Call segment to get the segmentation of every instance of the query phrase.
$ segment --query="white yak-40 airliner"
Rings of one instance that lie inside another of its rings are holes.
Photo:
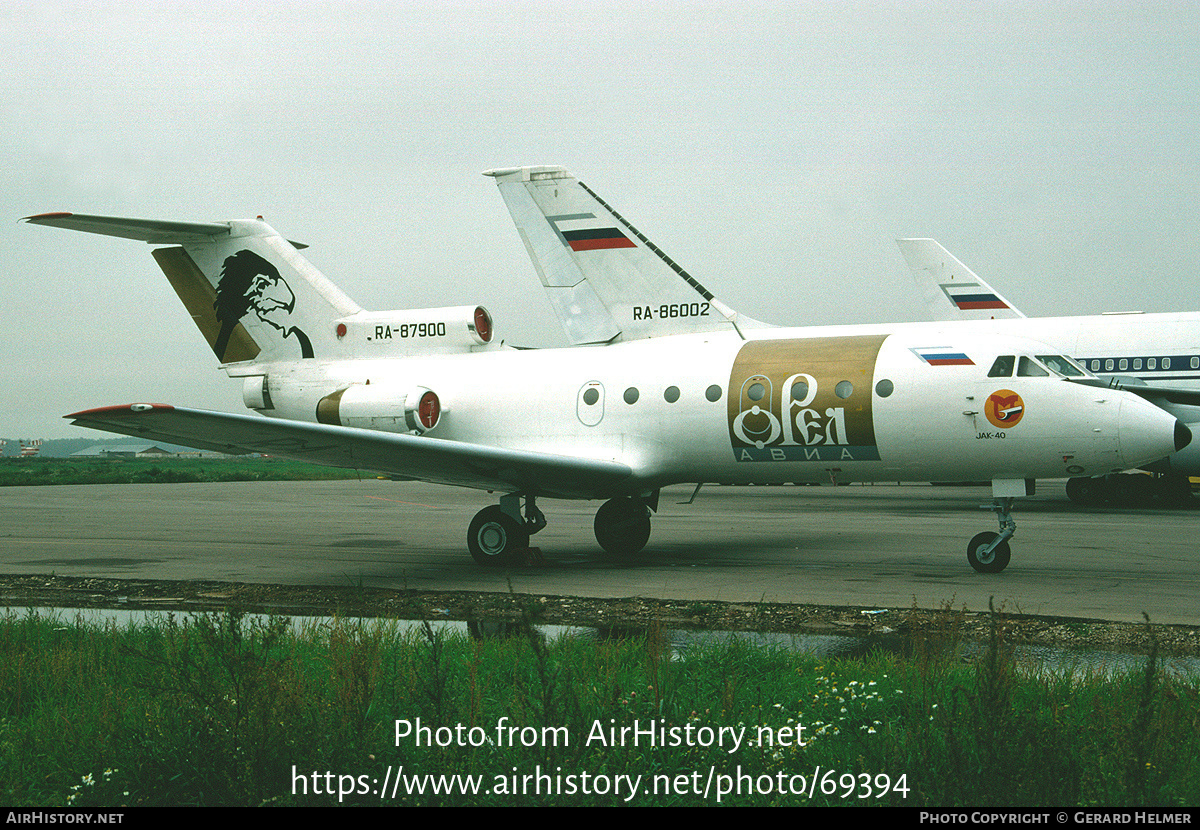
[[[1129,392],[1086,385],[1096,378],[1075,362],[1036,340],[1001,333],[978,333],[961,323],[774,328],[745,317],[728,308],[567,171],[554,166],[491,170],[572,346],[519,350],[497,343],[491,315],[481,306],[371,312],[364,310],[320,274],[289,242],[261,220],[202,224],[56,213],[26,218],[35,223],[161,244],[152,253],[230,377],[241,379],[244,404],[259,414],[228,414],[149,403],[104,407],[67,416],[77,425],[230,453],[257,452],[504,494],[471,521],[466,542],[472,556],[484,565],[513,563],[546,522],[539,498],[604,499],[593,524],[599,545],[611,554],[630,555],[646,546],[661,487],[671,484],[991,480],[1000,531],[976,534],[967,547],[968,562],[979,572],[999,572],[1009,563],[1013,498],[1029,494],[1032,480],[1124,470],[1168,455],[1190,442],[1190,431],[1166,412]],[[1002,378],[988,376],[995,365],[1012,367]]]

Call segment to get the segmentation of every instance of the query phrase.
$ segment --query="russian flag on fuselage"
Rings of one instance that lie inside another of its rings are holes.
[[[964,353],[948,347],[913,348],[912,350],[920,359],[932,366],[975,365],[973,361]]]

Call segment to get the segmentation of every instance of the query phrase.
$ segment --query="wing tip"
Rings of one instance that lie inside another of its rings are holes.
[[[166,404],[135,403],[133,404],[115,405],[95,408],[81,411],[63,416],[65,419],[86,420],[93,420],[101,416],[127,416],[152,411],[167,411],[174,410],[174,406]]]
[[[72,217],[74,214],[70,212],[48,212],[46,213],[38,214],[22,217],[21,221],[31,223],[41,223],[50,220],[63,219]]]

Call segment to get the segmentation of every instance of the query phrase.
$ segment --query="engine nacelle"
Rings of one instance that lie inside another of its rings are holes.
[[[393,432],[412,432],[422,434],[436,428],[441,421],[444,410],[437,394],[426,387],[416,386],[401,389],[389,384],[362,384],[344,388],[321,398],[316,407],[317,422],[338,426],[356,427]]]
[[[483,306],[460,306],[453,307],[359,313],[334,322],[336,335],[339,342],[352,348],[357,355],[368,356],[408,355],[465,351],[491,343],[494,331],[491,315]]]

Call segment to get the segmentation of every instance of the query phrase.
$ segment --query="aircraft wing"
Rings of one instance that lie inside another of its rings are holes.
[[[1102,388],[1110,388],[1135,394],[1156,404],[1163,402],[1192,406],[1200,406],[1200,390],[1190,388],[1161,385],[1150,385],[1139,379],[1123,376],[1113,376],[1106,378],[1066,378],[1072,382]]]
[[[937,242],[931,239],[899,239],[897,242],[921,292],[932,319],[949,321],[1024,318],[1024,315],[994,289],[959,261]]]
[[[161,404],[135,404],[86,410],[65,416],[75,425],[231,454],[261,453],[330,466],[382,472],[416,480],[481,489],[568,498],[599,498],[612,496],[632,475],[632,468],[618,462],[491,447],[412,435],[182,408]]]

